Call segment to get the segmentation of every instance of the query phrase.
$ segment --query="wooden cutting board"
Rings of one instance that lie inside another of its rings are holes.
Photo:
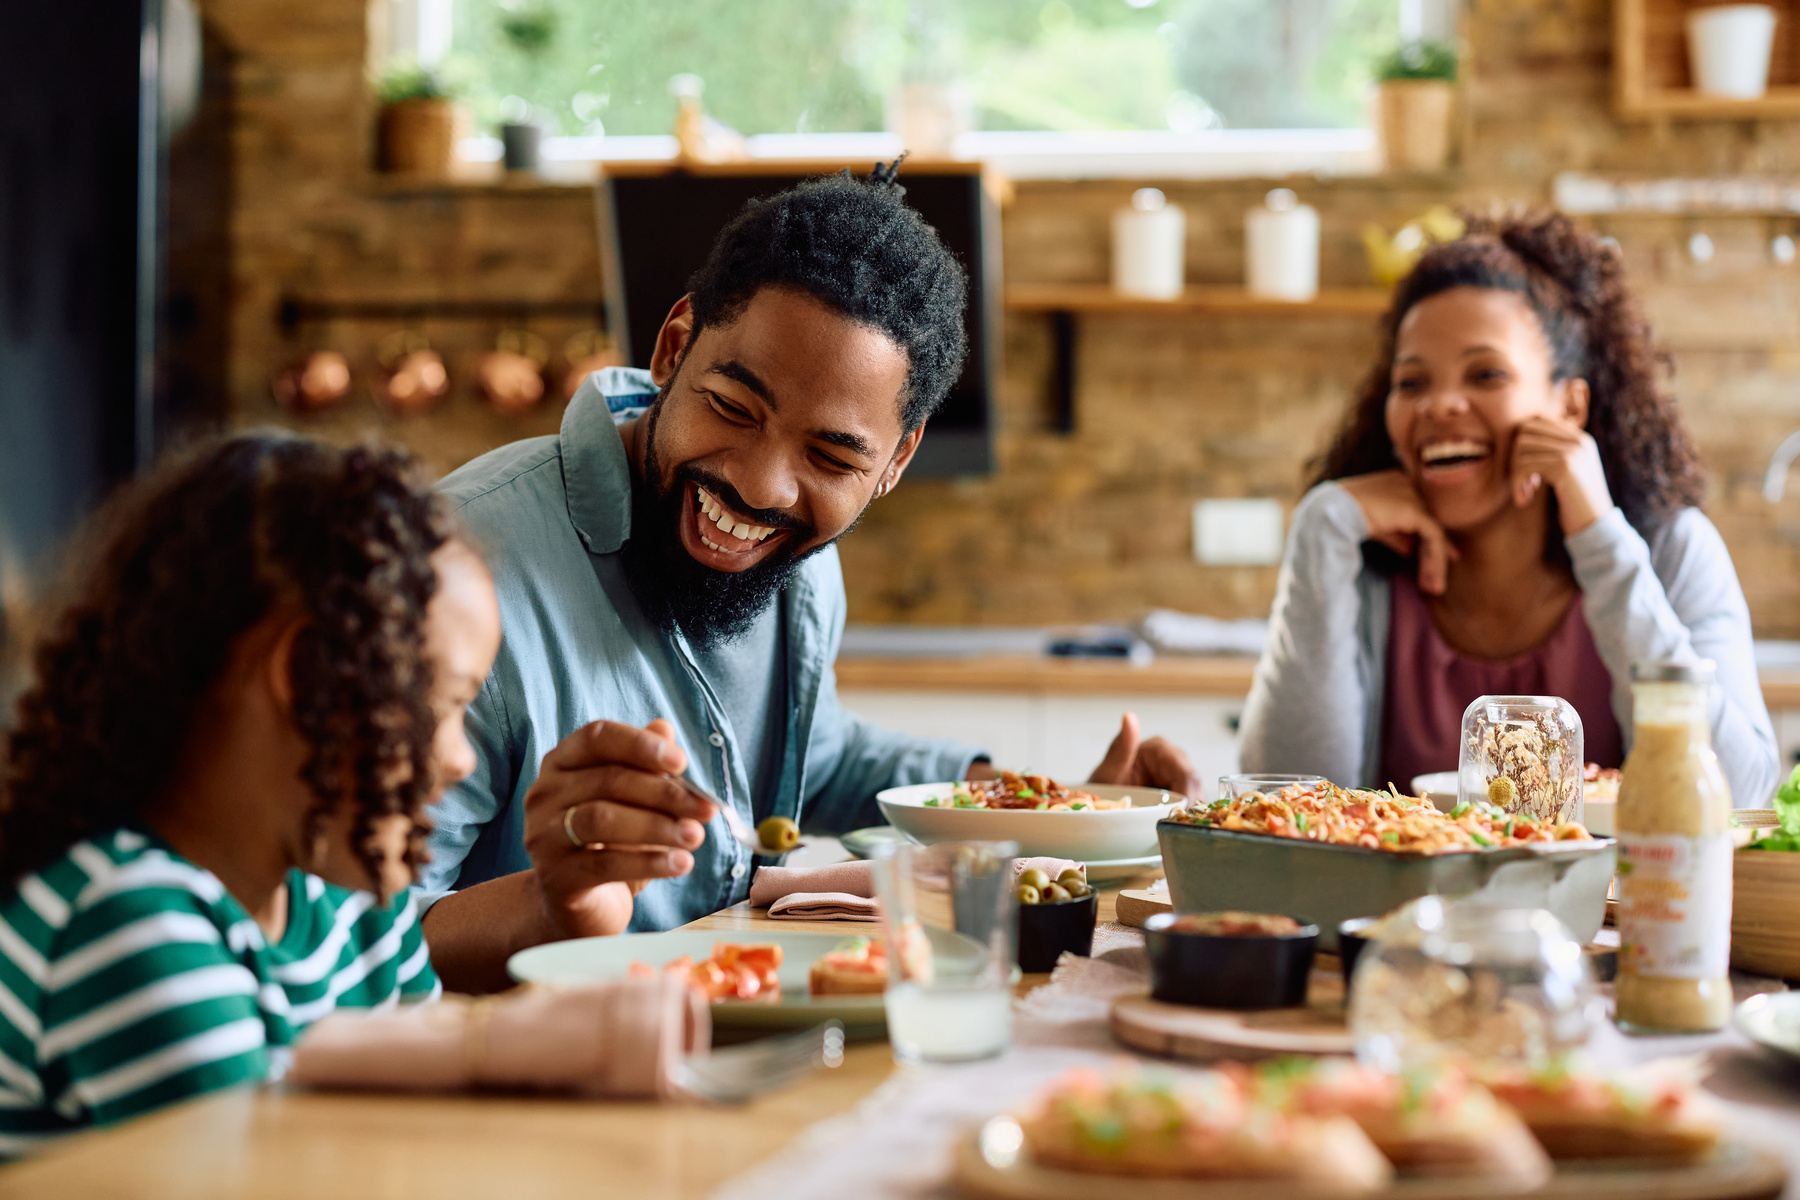
[[[1350,1055],[1353,1047],[1344,1016],[1344,990],[1333,959],[1331,972],[1314,968],[1306,1007],[1251,1011],[1204,1008],[1160,1002],[1143,993],[1125,996],[1114,1001],[1110,1013],[1110,1029],[1115,1038],[1133,1049],[1162,1056],[1201,1061],[1224,1059],[1247,1061],[1288,1054]]]
[[[1141,928],[1148,917],[1156,913],[1172,911],[1172,903],[1166,889],[1157,890],[1143,889],[1125,889],[1120,891],[1115,899],[1115,919],[1121,924]]]

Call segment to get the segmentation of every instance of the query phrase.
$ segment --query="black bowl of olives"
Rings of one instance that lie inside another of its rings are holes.
[[[1064,950],[1082,956],[1090,955],[1097,918],[1097,895],[1079,870],[1071,868],[1052,881],[1042,869],[1030,868],[1021,873],[1017,884],[1018,896],[1017,959],[1021,970],[1030,973],[1050,972]]]

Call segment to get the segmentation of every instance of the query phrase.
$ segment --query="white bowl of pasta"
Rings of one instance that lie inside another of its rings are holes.
[[[1052,856],[1086,862],[1138,858],[1159,854],[1157,823],[1187,801],[1183,795],[1149,787],[1081,783],[1036,796],[1019,796],[1017,792],[1040,790],[1015,788],[1007,800],[1017,807],[991,807],[979,790],[962,783],[940,782],[887,789],[877,794],[877,802],[888,822],[920,843],[960,840],[1010,840],[1019,843],[1021,856]]]

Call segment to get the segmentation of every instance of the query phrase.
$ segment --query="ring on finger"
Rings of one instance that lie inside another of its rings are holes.
[[[576,834],[573,825],[573,818],[578,806],[572,806],[565,809],[562,826],[567,837],[572,846],[579,849],[586,849],[588,844]]]

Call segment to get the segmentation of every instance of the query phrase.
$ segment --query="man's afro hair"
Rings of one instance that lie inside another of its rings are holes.
[[[789,287],[803,291],[844,316],[882,331],[908,352],[909,368],[900,416],[904,433],[918,428],[937,409],[960,374],[967,347],[963,321],[966,289],[965,271],[932,228],[904,199],[904,189],[895,182],[900,159],[858,180],[848,173],[811,179],[773,196],[752,200],[721,232],[705,264],[688,282],[697,333],[706,326],[730,324],[762,287]]]

